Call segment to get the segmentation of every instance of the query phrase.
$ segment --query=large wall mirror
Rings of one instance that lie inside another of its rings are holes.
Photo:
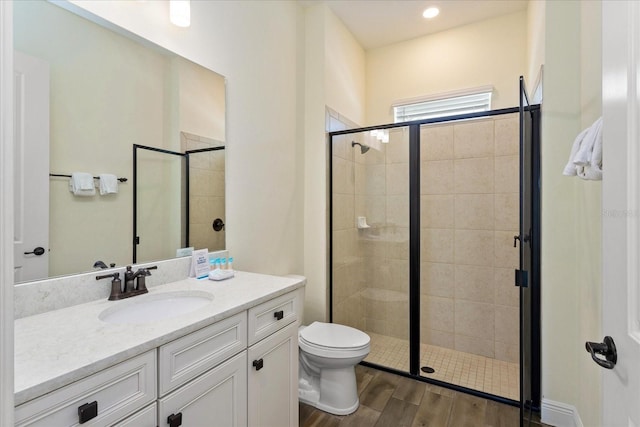
[[[224,231],[213,231],[211,221],[219,217],[225,222],[224,181],[225,102],[225,80],[223,76],[122,30],[113,31],[49,2],[36,0],[14,2],[14,42],[17,68],[24,67],[27,77],[31,69],[44,76],[42,86],[16,71],[16,108],[20,110],[16,143],[26,145],[17,149],[16,195],[16,283],[94,270],[96,261],[119,266],[130,264],[133,258],[133,215],[137,209],[138,223],[145,229],[144,242],[147,246],[138,252],[137,263],[176,257],[176,250],[187,242],[196,248],[225,249]],[[95,179],[96,195],[82,196],[72,193],[66,175],[85,171],[95,177],[106,172],[127,180],[117,184],[117,193],[100,195],[99,180]],[[133,204],[133,149],[135,144],[180,153],[202,150],[202,154],[192,155],[188,163],[149,152],[138,160],[138,202],[135,210]],[[37,229],[27,221],[44,226],[40,237],[28,238],[27,233]],[[188,175],[191,182],[190,198],[186,198],[184,181]],[[44,218],[31,218],[30,213],[44,213]],[[33,106],[43,117],[28,112]],[[36,176],[44,176],[46,181],[37,182]],[[31,269],[30,262],[42,265]],[[34,133],[42,130],[42,138]]]

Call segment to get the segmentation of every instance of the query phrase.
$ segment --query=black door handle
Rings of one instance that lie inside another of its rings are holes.
[[[181,412],[177,414],[172,414],[168,416],[167,421],[169,425],[169,427],[178,427],[182,425],[182,414]]]
[[[25,255],[29,254],[33,254],[37,256],[43,255],[45,253],[45,249],[41,247],[35,247],[33,251],[29,252],[24,252]]]
[[[279,320],[283,319],[284,315],[284,311],[282,310],[274,312],[274,318],[277,320]]]
[[[263,359],[257,359],[259,360],[254,360],[252,364],[255,367],[256,371],[257,371],[263,368],[264,364],[263,363]]]
[[[617,353],[615,344],[612,337],[606,335],[602,343],[586,342],[585,345],[586,350],[590,353],[593,360],[595,362],[602,367],[609,369],[613,369],[617,361]],[[596,356],[596,354],[604,356],[604,360],[600,357]]]

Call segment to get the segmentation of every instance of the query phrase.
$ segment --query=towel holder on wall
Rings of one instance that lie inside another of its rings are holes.
[[[71,175],[63,174],[54,174],[50,173],[49,176],[52,177],[66,177],[70,178],[72,177]],[[116,179],[121,182],[127,182],[128,179],[123,177],[121,177]],[[98,177],[94,176],[93,179],[101,179]]]

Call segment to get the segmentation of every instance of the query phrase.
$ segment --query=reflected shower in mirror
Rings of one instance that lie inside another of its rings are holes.
[[[14,46],[16,51],[44,65],[49,83],[49,100],[44,103],[50,122],[48,144],[50,151],[46,180],[37,184],[49,202],[48,229],[42,233],[50,239],[43,257],[49,270],[36,276],[23,275],[21,281],[91,271],[96,261],[121,266],[132,262],[133,217],[132,143],[183,153],[191,148],[183,147],[185,135],[198,135],[196,142],[216,141],[216,145],[225,145],[225,78],[122,29],[111,30],[47,1],[14,1]],[[184,238],[185,226],[175,212],[181,212],[184,207],[178,188],[183,181],[168,178],[179,168],[171,162],[151,159],[155,171],[147,184],[149,192],[143,205],[154,208],[140,224],[153,228],[159,217],[170,218],[175,225],[170,239],[158,238],[145,260],[151,261],[175,257],[176,242]],[[87,172],[95,176],[103,172],[130,179],[119,184],[117,194],[78,197],[69,192],[68,177],[48,177],[48,173],[69,174],[75,172]],[[216,196],[224,200],[224,173],[210,173],[208,186],[216,189]],[[26,160],[23,172],[24,177],[35,176],[32,164]],[[29,251],[44,244],[25,240],[24,245]],[[41,122],[22,124],[30,129],[40,126]],[[216,210],[211,219],[226,218]],[[224,149],[216,162],[224,165]],[[224,237],[220,237],[216,247],[224,247]],[[194,236],[193,243],[203,245]],[[220,182],[212,182],[214,175]]]

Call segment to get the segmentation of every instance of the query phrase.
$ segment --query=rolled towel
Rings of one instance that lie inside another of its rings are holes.
[[[110,174],[99,174],[99,186],[101,195],[112,194],[118,193],[118,180],[116,175]]]
[[[591,159],[589,164],[584,166],[578,166],[578,177],[587,180],[602,180],[602,122],[601,120],[595,124],[595,131],[593,149],[591,153]]]
[[[592,155],[598,132],[601,127],[602,122],[602,118],[598,118],[588,129],[581,144],[578,152],[573,159],[573,163],[578,166],[586,166],[591,163]]]
[[[590,128],[587,128],[580,133],[575,139],[572,147],[568,162],[565,167],[563,171],[563,175],[568,176],[573,176],[577,175],[577,170],[576,166],[573,161],[581,147],[581,145],[586,134],[589,132]]]
[[[73,172],[70,179],[69,184],[70,191],[77,196],[91,196],[95,195],[95,185],[93,177],[91,174],[82,172]]]

